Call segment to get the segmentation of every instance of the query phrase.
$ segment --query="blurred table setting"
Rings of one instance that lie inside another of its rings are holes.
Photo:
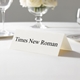
[[[72,80],[70,79],[76,80],[80,80],[80,42],[74,37],[74,40],[71,36],[71,35],[75,35],[75,36],[80,35],[80,27],[77,23],[55,22],[42,22],[49,27],[46,29],[40,29],[42,30],[46,30],[50,31],[55,32],[66,34],[66,36],[70,36],[71,37],[67,37],[70,45],[72,49],[72,51],[60,51],[60,56],[58,57],[51,56],[33,53],[20,51],[10,49],[10,44],[11,46],[12,40],[14,35],[6,36],[0,36],[0,80],[19,80],[27,80],[25,79],[32,80],[45,80],[54,80],[52,79],[59,80]],[[9,23],[5,23],[5,29],[9,31],[15,33],[16,30],[19,29],[33,29],[30,26],[34,24],[34,22],[7,22]],[[0,27],[1,29],[2,25],[0,22]],[[78,39],[80,38],[80,36],[79,37]]]
[[[77,8],[73,8],[74,4],[71,5],[69,1],[70,7],[70,12],[69,14],[68,8],[69,5],[66,6],[67,2],[65,0],[65,4],[62,6],[63,3],[56,0],[19,0],[18,2],[15,0],[0,0],[0,8],[2,16],[2,23],[0,23],[0,80],[80,80],[80,9],[78,9],[77,16],[77,21],[74,22],[71,22],[70,21],[71,17],[73,21],[74,14],[73,13],[73,18],[71,12],[75,12],[74,10]],[[53,18],[57,21],[62,18],[63,21],[61,22],[46,22],[42,22],[42,16],[50,11],[51,8],[52,13],[54,10],[54,15],[50,13],[45,18],[45,19],[50,21],[50,19],[52,17],[52,21],[53,21]],[[36,23],[34,22],[28,22],[24,22],[24,17],[25,19],[27,18],[24,16],[26,15],[28,20],[25,21],[27,21],[31,18],[32,20],[31,16],[32,15],[36,17],[35,18]],[[6,15],[7,17],[5,17],[5,15],[5,13],[8,8],[12,9]],[[62,3],[61,6],[57,7],[58,2],[60,3],[58,4]],[[24,11],[22,9],[19,12],[18,10],[19,8],[24,8],[24,10]],[[20,21],[20,17],[22,21],[21,22],[17,22],[17,20]],[[62,22],[65,20],[68,20],[69,22]],[[43,32],[39,32],[38,30],[43,31]],[[71,11],[71,8],[75,9]],[[33,32],[28,30],[34,30]],[[64,49],[65,45],[67,49]],[[29,11],[26,13],[27,9]],[[17,30],[22,30],[24,31],[19,31]],[[57,55],[58,56],[53,56],[53,55]],[[58,10],[56,9],[61,8]],[[30,16],[29,14],[31,13],[31,15]],[[49,17],[49,16],[52,16],[50,18]],[[62,11],[61,11],[62,9],[64,10]],[[59,10],[60,10],[60,12],[58,12]],[[24,12],[25,10],[25,13],[24,15]],[[5,19],[5,18],[6,18],[6,22]],[[10,21],[8,20],[11,19]],[[37,32],[34,31],[36,30]],[[61,47],[62,45],[62,49]],[[30,53],[29,51],[30,49]]]

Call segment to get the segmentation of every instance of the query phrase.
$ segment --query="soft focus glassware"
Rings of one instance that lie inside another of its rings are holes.
[[[80,34],[74,34],[76,33],[67,35],[67,37],[75,40],[78,42],[80,42]],[[78,8],[77,13],[77,22],[80,26],[80,8]]]
[[[28,11],[34,15],[35,15],[36,19],[35,17],[36,23],[36,24],[30,27],[35,28],[48,28],[44,25],[43,25],[41,21],[42,21],[42,18],[40,18],[44,15],[43,14],[47,13],[48,9],[47,7],[42,6],[40,7],[28,7]]]
[[[77,12],[77,23],[80,24],[80,7]]]
[[[14,33],[8,32],[10,31],[5,30],[4,26],[5,18],[5,12],[10,6],[13,1],[14,0],[0,0],[0,8],[2,15],[2,29],[0,31],[0,36],[9,36],[13,34]]]

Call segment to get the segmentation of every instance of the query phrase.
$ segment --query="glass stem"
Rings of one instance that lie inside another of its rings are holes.
[[[5,10],[3,9],[1,10],[2,16],[2,29],[4,32],[4,28],[5,16]]]
[[[37,26],[38,28],[41,24],[42,18],[41,17],[43,16],[39,15],[36,15],[35,21],[36,19]]]

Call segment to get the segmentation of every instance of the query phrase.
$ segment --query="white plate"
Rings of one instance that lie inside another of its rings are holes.
[[[14,33],[13,32],[9,32],[9,34],[0,34],[0,38],[3,37],[1,38],[8,37],[13,37],[14,35]]]
[[[80,42],[80,34],[74,35],[76,34],[72,35],[67,35],[67,37],[76,41]]]

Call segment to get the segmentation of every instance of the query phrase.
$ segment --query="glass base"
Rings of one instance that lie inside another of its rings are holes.
[[[0,30],[0,37],[4,37],[13,36],[15,34],[12,32],[10,32],[6,30]]]
[[[48,27],[46,26],[41,23],[40,24],[36,24],[30,27],[35,28],[46,29]]]

